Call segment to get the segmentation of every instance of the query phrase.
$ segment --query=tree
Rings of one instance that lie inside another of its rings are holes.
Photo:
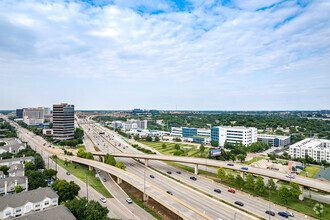
[[[78,149],[77,156],[82,158],[86,158],[86,152],[82,149]]]
[[[115,167],[125,170],[126,166],[122,161],[118,161],[115,166]]]
[[[151,136],[147,136],[146,139],[146,141],[151,142],[152,142],[152,137]]]
[[[108,154],[106,154],[104,160],[105,163],[110,165],[115,166],[116,165],[116,161],[114,157],[112,155]]]
[[[276,160],[276,156],[273,154],[272,153],[269,157],[270,160]]]
[[[156,136],[154,140],[155,142],[159,142],[160,141],[159,137]]]
[[[15,193],[19,193],[23,191],[23,188],[20,186],[16,186],[14,187]]]
[[[237,155],[238,160],[242,161],[241,162],[241,164],[244,160],[245,162],[246,155],[244,154],[241,154]]]
[[[236,175],[235,181],[235,185],[239,187],[243,187],[245,182],[244,183],[244,179],[239,175]]]
[[[211,146],[216,147],[218,147],[219,144],[218,141],[214,140],[211,141]]]
[[[78,185],[72,181],[70,181],[70,183],[63,179],[59,179],[54,182],[53,181],[52,187],[54,191],[57,191],[57,193],[59,196],[59,198],[60,202],[65,201],[71,200],[75,198],[77,196],[80,189],[79,185]]]
[[[226,173],[224,169],[225,168],[220,167],[218,168],[217,177],[220,178],[222,180],[224,180],[226,177]]]
[[[267,187],[272,191],[276,191],[277,187],[275,183],[271,177],[268,181]]]
[[[86,159],[94,160],[94,157],[92,153],[91,152],[87,152],[86,155]]]
[[[227,175],[227,177],[228,181],[233,183],[235,179],[234,175],[230,173]]]
[[[1,166],[0,169],[0,171],[3,171],[4,175],[8,175],[8,173],[9,167],[5,166]]]
[[[36,189],[40,187],[45,187],[47,186],[46,177],[42,172],[33,170],[30,170],[26,172],[26,177],[27,175],[28,179],[29,190]]]
[[[140,139],[139,135],[135,135],[134,138],[135,141],[141,140]]]
[[[254,187],[254,183],[255,185],[254,180],[254,178],[252,174],[249,174],[246,176],[245,187],[249,189],[253,189]]]
[[[84,220],[86,218],[85,213],[86,207],[88,202],[86,198],[85,197],[80,199],[75,198],[72,200],[65,203],[66,206],[76,218],[78,220]]]
[[[166,144],[164,142],[162,145],[162,149],[165,149],[166,148]]]
[[[205,150],[205,147],[202,143],[199,148],[199,149],[201,153],[201,156]]]
[[[180,150],[175,150],[173,153],[174,156],[180,156],[184,154],[184,151]]]
[[[45,169],[43,172],[45,176],[47,179],[54,178],[56,175],[57,173],[58,172],[52,169]]]
[[[40,155],[38,154],[37,153],[34,157],[34,163],[37,169],[45,169],[45,165],[44,161]]]
[[[175,144],[174,149],[179,150],[180,150],[180,145],[179,144]]]
[[[260,175],[259,177],[258,175],[257,180],[255,184],[255,187],[254,188],[257,193],[261,195],[262,194],[265,192],[266,188],[264,184],[264,181],[262,177]]]
[[[53,128],[53,123],[49,123],[49,124],[48,128],[51,129]]]
[[[298,199],[301,194],[302,194],[302,191],[300,189],[298,184],[296,183],[290,182],[290,192],[293,198],[294,198]]]
[[[284,201],[284,202],[286,205],[291,197],[291,193],[290,191],[287,187],[283,186],[279,189],[278,193],[281,200]]]
[[[28,170],[32,171],[33,170],[37,170],[37,168],[35,164],[31,162],[26,161],[25,164],[25,172],[30,171]]]
[[[107,215],[109,211],[106,207],[101,206],[99,202],[92,200],[90,201],[89,201],[86,207],[85,214],[86,218],[84,219],[89,220],[99,220],[106,219]]]
[[[76,128],[74,135],[74,138],[77,139],[82,138],[84,136],[84,132],[83,129],[79,128]]]

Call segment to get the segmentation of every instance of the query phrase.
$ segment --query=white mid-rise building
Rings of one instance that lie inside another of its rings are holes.
[[[119,121],[114,121],[111,123],[112,127],[116,129],[119,128],[124,130],[139,129],[147,129],[147,120],[142,120],[130,119],[125,122]]]
[[[290,156],[293,158],[303,158],[307,155],[312,158],[318,162],[320,162],[323,160],[328,161],[326,162],[330,163],[330,140],[322,139],[307,138],[290,146],[289,151]]]
[[[280,146],[286,146],[290,144],[291,138],[290,136],[273,135],[267,134],[258,134],[257,136],[257,140],[261,142],[266,142],[264,143],[271,144],[273,146],[279,147]]]
[[[40,107],[36,108],[24,108],[22,113],[23,121],[28,125],[40,125],[44,123],[45,119],[45,115],[50,115],[50,108]]]
[[[218,126],[216,127],[212,127],[211,130],[211,140],[213,140],[218,141],[219,145],[219,146],[223,147],[226,141],[229,143],[241,143],[246,146],[250,145],[253,143],[257,142],[257,128],[249,127],[238,127],[222,126]]]

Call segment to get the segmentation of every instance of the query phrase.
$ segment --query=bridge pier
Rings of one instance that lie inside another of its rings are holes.
[[[93,167],[92,166],[88,166],[89,170],[89,171],[93,171]]]
[[[117,184],[121,184],[122,183],[122,179],[118,177],[117,178]]]
[[[304,186],[303,185],[299,185],[299,187],[302,193],[303,194],[299,195],[299,200],[303,200],[304,198],[303,192],[304,188]]]
[[[149,167],[149,159],[144,159],[145,166],[148,167]]]
[[[143,201],[145,201],[149,199],[149,196],[144,193],[143,194]]]
[[[245,172],[240,172],[240,175],[244,181],[245,178]]]
[[[194,173],[195,174],[197,175],[198,173],[198,164],[195,164]]]

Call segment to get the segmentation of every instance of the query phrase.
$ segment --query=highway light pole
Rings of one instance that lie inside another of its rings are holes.
[[[270,199],[271,195],[270,188],[269,186],[269,211],[271,211],[270,206]],[[269,220],[271,219],[271,216],[269,212]]]
[[[88,200],[88,178],[86,173],[86,190],[87,202]]]
[[[143,194],[143,201],[145,202],[145,171],[146,171],[144,168],[144,181]],[[145,203],[144,204],[144,210],[145,208]]]

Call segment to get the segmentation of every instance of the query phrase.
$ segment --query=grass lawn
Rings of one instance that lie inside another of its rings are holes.
[[[113,198],[113,197],[103,185],[99,178],[95,177],[96,172],[90,171],[86,168],[77,164],[76,169],[74,164],[70,163],[66,166],[64,161],[60,159],[57,159],[57,163],[62,167],[67,170],[73,175],[77,177],[84,182],[86,182],[86,175],[88,178],[88,184],[97,191],[107,198]],[[56,161],[54,158],[53,160],[56,162]]]
[[[273,192],[271,195],[271,200],[272,202],[282,206],[287,207],[289,208],[313,217],[319,219],[330,219],[330,204],[323,204],[324,206],[324,212],[322,216],[320,217],[316,215],[313,209],[313,208],[318,202],[319,201],[310,200],[305,198],[303,201],[294,200],[290,201],[286,204],[280,199],[277,192]],[[180,164],[172,162],[166,162],[168,163],[185,170],[189,172],[194,173],[194,168]],[[243,191],[255,196],[259,196],[268,201],[269,197],[267,192],[263,195],[258,195],[252,190],[244,189],[244,187],[242,191]],[[228,186],[238,189],[235,185],[229,182],[218,180],[215,179],[215,181]],[[216,177],[216,174],[208,172],[203,170],[199,170],[199,173],[202,174],[212,177]]]
[[[209,154],[209,149],[205,147],[205,151],[201,154],[195,145],[191,145],[178,143],[157,142],[154,142],[140,141],[140,143],[155,149],[161,153],[165,155],[173,155],[173,154],[175,150],[174,148],[175,144],[179,144],[182,150],[190,157],[199,157],[206,158]],[[162,148],[163,143],[167,144],[166,145],[166,148]]]
[[[308,176],[309,178],[313,178],[319,171],[321,169],[320,167],[310,166],[306,166],[305,170],[299,173],[299,175],[304,176],[306,176],[306,172],[308,172]]]

